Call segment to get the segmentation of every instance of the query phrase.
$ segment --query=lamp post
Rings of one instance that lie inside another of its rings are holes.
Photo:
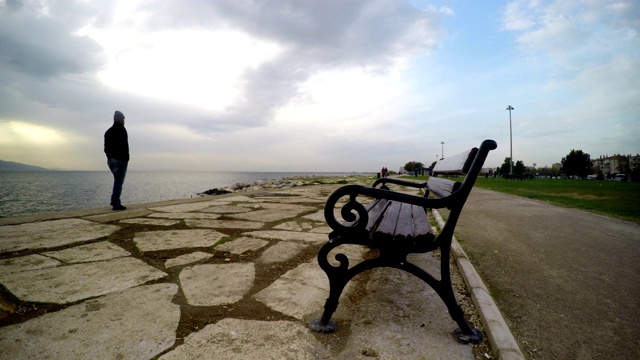
[[[442,156],[441,160],[445,158],[444,157],[443,145],[446,143],[442,142],[441,141],[442,149],[442,153],[441,151]]]
[[[514,173],[513,172],[513,164],[512,145],[512,130],[511,111],[515,109],[510,105],[507,105],[509,106],[505,109],[509,111],[510,125],[510,174]]]

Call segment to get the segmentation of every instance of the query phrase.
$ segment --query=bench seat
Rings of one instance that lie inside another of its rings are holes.
[[[435,239],[434,231],[429,222],[425,209],[420,206],[382,199],[374,201],[369,211],[369,220],[366,228],[372,239],[383,241],[391,241],[395,242],[396,246],[411,247],[415,247],[409,252],[424,252],[422,251],[414,251],[420,248],[427,248],[429,243]]]

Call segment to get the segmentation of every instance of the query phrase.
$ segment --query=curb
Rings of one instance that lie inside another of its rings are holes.
[[[456,260],[459,269],[471,294],[472,299],[477,308],[492,348],[498,359],[507,360],[525,359],[525,358],[494,301],[476,270],[457,240],[454,235],[451,248]],[[444,221],[437,210],[432,209],[432,213],[440,228],[444,227]]]

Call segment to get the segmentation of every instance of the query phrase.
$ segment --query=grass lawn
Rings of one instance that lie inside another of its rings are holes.
[[[521,181],[498,178],[486,178],[480,177],[476,182],[477,187],[543,201],[556,205],[574,208],[610,216],[640,224],[640,184],[614,181],[579,180],[557,179],[541,179]],[[407,176],[406,179],[423,180],[428,177],[413,177]]]

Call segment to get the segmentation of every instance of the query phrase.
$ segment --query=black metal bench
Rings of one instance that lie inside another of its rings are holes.
[[[461,343],[479,343],[482,339],[482,332],[469,326],[455,297],[451,282],[449,261],[451,244],[456,224],[462,209],[489,152],[497,147],[494,140],[485,140],[479,148],[474,148],[456,156],[439,161],[434,168],[432,175],[425,184],[390,178],[377,179],[372,186],[349,185],[339,188],[328,198],[324,211],[326,221],[333,230],[329,235],[329,241],[323,245],[318,254],[319,265],[327,274],[330,284],[330,294],[326,301],[322,317],[310,322],[309,327],[316,331],[328,333],[334,331],[338,325],[330,318],[337,308],[340,296],[344,288],[353,277],[364,271],[379,267],[390,267],[403,270],[420,278],[434,289],[446,305],[452,318],[460,327],[453,332]],[[340,252],[334,258],[341,264],[335,267],[328,262],[329,251],[345,244],[356,244],[378,249],[378,257],[365,260],[349,268],[349,258]],[[441,254],[440,281],[421,268],[407,261],[407,254],[429,252],[439,249]],[[429,224],[426,209],[449,208],[450,213],[446,223],[437,236]],[[387,184],[393,184],[424,189],[424,196],[412,195],[391,191]],[[347,200],[339,212],[344,221],[338,221],[335,216],[336,207],[345,196]],[[466,175],[462,182],[443,178],[438,175]],[[358,201],[360,196],[370,203],[366,204]]]

